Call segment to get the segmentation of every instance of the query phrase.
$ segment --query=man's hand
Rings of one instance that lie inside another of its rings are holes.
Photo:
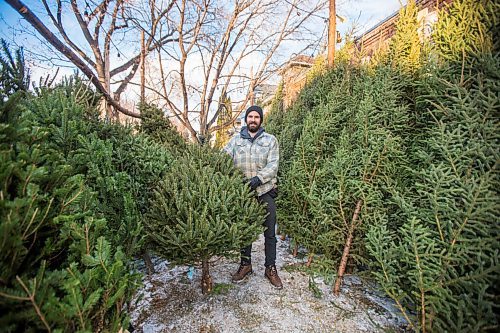
[[[256,188],[262,184],[261,180],[256,176],[255,176],[250,179],[249,185],[252,190],[256,190]]]

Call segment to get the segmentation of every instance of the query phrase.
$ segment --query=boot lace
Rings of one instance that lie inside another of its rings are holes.
[[[244,268],[248,266],[249,265],[240,264],[240,265],[237,271],[237,274],[241,273],[241,272]]]
[[[269,275],[272,276],[276,276],[277,274],[277,270],[275,266],[271,266],[270,268],[269,266]]]

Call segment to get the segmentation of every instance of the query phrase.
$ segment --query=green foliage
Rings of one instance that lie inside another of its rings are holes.
[[[22,91],[27,93],[30,83],[30,71],[25,65],[23,49],[19,48],[12,54],[7,43],[4,39],[0,40],[1,45],[0,58],[0,103],[2,103],[10,96],[16,92]]]
[[[144,248],[145,235],[142,224],[143,216],[149,208],[148,202],[153,190],[157,183],[168,170],[171,159],[171,155],[160,144],[145,136],[139,135],[133,135],[131,128],[127,128],[120,125],[105,124],[101,123],[99,130],[86,136],[79,136],[80,147],[73,158],[74,164],[85,171],[87,182],[97,194],[99,203],[98,210],[108,220],[106,237],[114,244],[126,244],[125,253],[130,256],[136,254]]]
[[[175,129],[169,119],[164,114],[162,110],[151,104],[141,104],[139,107],[142,117],[140,125],[138,128],[139,132],[146,134],[158,143],[162,144],[171,152],[175,154],[181,154],[187,147],[187,143]]]
[[[306,81],[309,82],[319,75],[323,75],[327,70],[327,60],[325,55],[318,55],[314,60],[314,62],[312,66],[308,72],[306,74]]]
[[[388,235],[383,225],[381,230],[373,229],[369,238],[371,251],[384,270],[376,275],[382,286],[392,297],[401,300],[402,307],[411,308],[417,312],[416,321],[421,328],[438,331],[477,331],[499,322],[495,311],[495,298],[498,292],[500,265],[498,236],[500,229],[497,223],[500,214],[498,209],[499,195],[498,162],[500,155],[498,131],[498,105],[500,62],[497,57],[486,56],[476,60],[479,64],[470,69],[475,75],[466,78],[467,85],[461,85],[461,73],[445,68],[439,71],[436,76],[425,81],[422,90],[429,92],[421,97],[431,119],[421,124],[422,133],[418,135],[411,152],[416,162],[408,175],[414,184],[410,191],[398,191],[394,197],[404,214],[405,222],[396,232]]]
[[[285,207],[280,211],[283,216],[283,230],[312,253],[320,253],[331,259],[337,259],[341,255],[348,229],[357,201],[363,199],[362,228],[356,232],[361,236],[364,229],[377,222],[375,217],[363,212],[377,210],[385,215],[387,207],[385,188],[393,177],[395,171],[403,163],[401,151],[402,140],[400,135],[407,122],[406,109],[400,105],[403,99],[399,78],[388,68],[381,67],[375,73],[370,74],[363,70],[345,69],[351,72],[329,89],[330,98],[324,105],[317,106],[308,113],[303,124],[301,135],[295,146],[295,153],[291,160],[291,166],[283,181],[283,195],[279,203]],[[362,260],[360,255],[363,250],[356,242],[353,253],[356,260]]]
[[[173,158],[169,151],[146,134],[136,134],[131,128],[99,121],[97,108],[98,98],[79,77],[75,76],[54,87],[38,87],[35,96],[26,94],[21,90],[9,92],[10,97],[0,105],[0,187],[0,228],[2,240],[0,251],[0,326],[9,332],[49,330],[75,332],[116,331],[129,325],[125,305],[138,287],[140,277],[130,265],[130,257],[142,249],[145,238],[142,225],[143,214],[148,210],[149,195],[167,170]]]
[[[155,189],[150,211],[146,215],[146,227],[158,253],[176,263],[197,263],[215,256],[237,254],[240,248],[254,241],[262,230],[262,224],[264,220],[264,210],[244,183],[241,173],[236,170],[229,156],[208,148],[191,145],[186,153],[171,166],[171,170]]]
[[[335,82],[340,82],[348,72],[347,70],[348,66],[344,63],[339,63],[336,71],[329,71],[323,76],[318,76],[312,79],[310,83],[303,88],[294,104],[288,109],[284,110],[279,102],[266,119],[266,129],[275,135],[280,143],[280,163],[279,176],[286,175],[290,166],[291,159],[294,154],[296,142],[300,137],[305,119],[308,113],[316,107],[326,102],[329,98],[331,88]]]
[[[340,63],[336,68],[306,85],[297,102],[287,110],[277,110],[269,120],[284,149],[280,181],[278,208],[283,229],[311,252],[322,252],[321,261],[337,262],[348,224],[356,200],[363,199],[363,206],[351,251],[353,263],[367,263],[380,286],[393,300],[416,331],[457,332],[474,332],[498,328],[499,260],[499,181],[498,164],[500,151],[498,134],[500,61],[494,35],[498,30],[498,4],[490,1],[465,1],[455,1],[447,10],[442,12],[429,46],[422,46],[415,31],[416,13],[411,3],[403,18],[387,58],[371,67],[351,68]]]
[[[396,32],[390,43],[388,56],[393,66],[399,68],[408,73],[414,73],[419,69],[422,64],[422,60],[426,53],[423,37],[419,33],[419,29],[422,25],[422,24],[417,17],[419,9],[413,0],[409,0],[407,5],[401,8],[399,12],[399,17],[396,26]]]
[[[439,20],[436,24],[432,37],[435,51],[441,60],[461,63],[467,59],[471,60],[470,55],[479,55],[491,52],[498,52],[499,48],[498,39],[499,30],[498,13],[500,10],[500,3],[497,1],[485,0],[462,0],[455,1],[440,12]]]
[[[120,247],[112,246],[102,235],[106,229],[106,220],[98,217],[96,196],[84,182],[85,176],[77,173],[66,157],[70,155],[70,147],[75,143],[67,134],[82,127],[68,120],[69,108],[60,108],[62,118],[58,125],[42,126],[39,119],[51,119],[53,108],[49,101],[58,99],[57,93],[40,104],[20,105],[14,95],[1,107],[0,142],[1,165],[0,182],[0,232],[2,239],[0,251],[1,278],[0,283],[0,325],[6,332],[51,330],[68,331],[116,331],[127,324],[127,317],[122,306],[132,295],[138,284],[138,276],[130,272],[126,259]],[[32,111],[35,105],[44,106],[45,113]],[[57,149],[52,140],[62,144],[61,150]]]

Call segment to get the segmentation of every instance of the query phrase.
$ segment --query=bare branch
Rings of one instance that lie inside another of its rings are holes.
[[[81,70],[86,77],[93,83],[109,104],[124,114],[134,117],[139,118],[140,114],[127,110],[117,103],[107,91],[89,67],[69,48],[65,45],[40,21],[36,15],[19,0],[6,0],[8,4],[12,6],[16,10],[41,34],[44,38],[60,52],[66,56],[77,68]]]

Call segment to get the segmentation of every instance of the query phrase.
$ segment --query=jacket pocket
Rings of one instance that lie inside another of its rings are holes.
[[[237,153],[241,155],[241,154],[245,154],[247,150],[247,142],[243,141],[241,141],[236,143],[236,149]]]
[[[261,140],[257,141],[257,147],[256,152],[257,156],[256,157],[256,161],[258,165],[258,168],[261,169],[265,167],[267,163],[267,159],[269,154],[270,144],[270,140]]]

